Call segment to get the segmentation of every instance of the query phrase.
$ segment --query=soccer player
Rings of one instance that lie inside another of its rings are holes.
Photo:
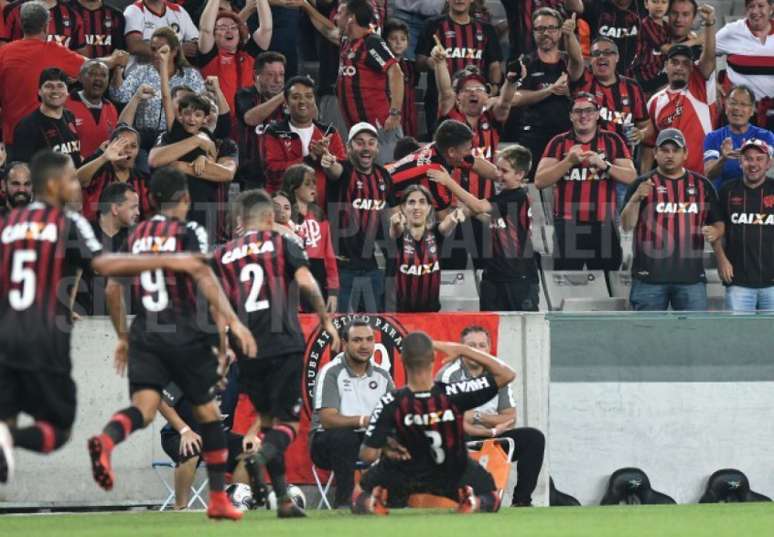
[[[298,242],[274,231],[274,210],[271,198],[264,190],[251,190],[240,196],[238,225],[246,231],[242,236],[216,249],[213,254],[213,265],[230,301],[241,317],[246,319],[252,333],[261,344],[257,360],[244,360],[244,353],[238,354],[241,360],[239,380],[241,391],[247,394],[259,417],[245,434],[246,442],[260,447],[246,463],[256,500],[261,504],[265,488],[262,482],[262,465],[267,468],[278,503],[278,518],[305,517],[303,509],[295,504],[287,493],[284,454],[297,435],[301,405],[301,386],[305,344],[297,313],[298,307],[292,300],[292,290],[296,286],[311,304],[331,342],[333,351],[338,349],[338,334],[326,312],[326,306],[316,282],[310,270],[307,256]],[[261,442],[256,438],[260,428],[264,434]]]
[[[78,269],[90,268],[103,275],[117,276],[164,269],[198,274],[207,267],[192,257],[101,255],[102,247],[88,222],[79,215],[63,208],[80,197],[80,189],[72,160],[67,155],[43,150],[31,162],[31,177],[36,201],[24,207],[16,208],[0,220],[0,263],[0,449],[0,482],[7,482],[14,473],[13,446],[47,454],[67,443],[75,416],[76,388],[70,374],[70,336],[72,329],[71,313],[66,302],[58,299],[60,281],[71,280]],[[22,411],[36,420],[33,425],[19,427],[15,419]]]
[[[459,512],[497,511],[501,505],[491,475],[468,455],[463,425],[464,413],[485,403],[497,395],[499,389],[511,383],[515,377],[513,370],[490,355],[465,345],[447,342],[433,342],[425,332],[414,332],[404,337],[401,357],[406,371],[407,386],[384,395],[372,414],[360,452],[360,459],[367,462],[380,461],[369,469],[361,479],[360,491],[356,491],[352,509],[355,514],[388,513],[385,504],[386,495],[401,496],[416,492],[427,492],[459,500]],[[446,355],[446,362],[461,356],[481,365],[487,373],[479,378],[447,384],[434,382],[432,369],[436,350]]]
[[[120,375],[127,367],[132,405],[115,413],[99,435],[89,438],[88,445],[94,479],[105,490],[112,490],[114,483],[111,456],[113,449],[132,433],[149,425],[155,417],[161,401],[162,390],[173,380],[192,404],[194,416],[201,425],[202,457],[206,461],[210,487],[209,517],[239,520],[242,515],[231,504],[224,491],[227,456],[226,437],[221,425],[219,411],[214,399],[214,388],[220,379],[219,360],[225,360],[225,334],[227,326],[246,356],[256,356],[255,339],[236,316],[209,268],[204,267],[190,276],[175,275],[162,268],[142,272],[132,283],[138,309],[131,329],[127,330],[121,283],[110,279],[107,290],[108,308],[119,339],[115,355],[115,368]],[[159,252],[193,252],[200,255],[207,251],[207,232],[198,225],[184,220],[191,202],[185,174],[170,168],[162,168],[153,174],[150,191],[160,211],[154,218],[138,225],[128,237],[127,248],[137,259],[154,259]],[[211,308],[220,338],[206,331],[207,315],[194,291],[196,282]],[[219,347],[219,358],[214,357],[213,346]]]

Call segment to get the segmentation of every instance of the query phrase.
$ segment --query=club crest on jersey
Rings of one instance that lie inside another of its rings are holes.
[[[668,188],[664,186],[658,186],[656,189],[657,193],[663,194],[668,192]]]
[[[734,196],[729,198],[729,204],[734,205],[743,205],[744,200],[742,197],[738,196]],[[774,196],[770,196],[773,198],[772,201],[772,206],[774,206]],[[764,198],[764,205],[765,207],[765,202],[766,198]]]
[[[174,252],[177,250],[176,245],[176,237],[160,237],[153,236],[137,238],[132,245],[132,254],[147,253],[153,253]]]
[[[444,36],[449,39],[452,39],[456,37],[456,32],[454,31],[449,31],[445,32]]]
[[[688,187],[687,187],[686,191],[688,195],[692,196],[696,195],[697,191],[695,187],[691,186],[690,186]]]
[[[332,320],[335,329],[340,333],[346,329],[353,320],[363,321],[373,329],[376,340],[374,351],[371,361],[387,371],[395,379],[400,379],[404,371],[398,357],[402,347],[402,340],[409,333],[396,317],[388,315],[371,315],[351,314],[338,316]],[[311,413],[315,384],[319,372],[326,363],[335,357],[330,351],[331,336],[326,331],[319,328],[312,331],[306,341],[305,354],[304,384],[305,390],[304,404],[307,412]],[[387,393],[381,399],[379,406],[389,404],[393,400],[391,394]]]
[[[698,204],[694,202],[688,203],[661,202],[656,205],[656,212],[664,214],[699,214]]]
[[[476,35],[477,42],[478,41],[482,41],[484,40],[484,36],[483,33],[479,32]]]
[[[774,208],[774,195],[766,195],[765,197],[764,195],[762,202],[764,207],[768,209],[773,208]]]

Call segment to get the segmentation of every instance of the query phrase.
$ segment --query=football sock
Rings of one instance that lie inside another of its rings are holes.
[[[209,486],[211,492],[224,491],[225,483],[225,475],[227,467],[228,453],[227,442],[225,433],[221,421],[214,421],[201,424],[202,448],[202,457],[206,464],[209,481]]]
[[[261,450],[255,456],[256,460],[261,464],[266,465],[276,458],[284,458],[284,454],[291,442],[295,439],[296,433],[292,427],[285,425],[278,425],[277,427],[264,429],[264,433]]]
[[[34,425],[22,428],[12,428],[11,433],[13,440],[15,446],[41,453],[49,453],[59,448],[66,443],[69,438],[69,431],[57,428],[45,421],[37,421]]]
[[[269,475],[276,497],[278,501],[285,499],[287,496],[287,483],[285,475],[285,469],[284,456],[282,457],[277,457],[271,461],[266,465],[266,469]]]
[[[103,430],[103,439],[109,439],[106,447],[109,451],[116,445],[122,442],[131,434],[135,431],[144,427],[144,419],[141,412],[137,407],[132,406],[118,412],[112,416],[110,420]]]

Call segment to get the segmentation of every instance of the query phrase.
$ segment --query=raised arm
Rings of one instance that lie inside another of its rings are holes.
[[[335,45],[340,45],[341,38],[341,34],[338,28],[327,18],[317,11],[313,5],[307,0],[301,5],[301,9],[307,14],[314,27],[329,41]]]
[[[104,165],[120,160],[122,157],[122,151],[128,142],[126,138],[119,137],[112,141],[107,147],[104,152],[94,159],[80,167],[76,173],[79,181],[82,187],[87,187],[91,182],[94,176]]]
[[[210,52],[215,45],[214,36],[214,31],[221,0],[207,0],[204,8],[201,14],[199,22],[199,32],[198,49],[201,54],[206,54]]]
[[[572,16],[564,21],[562,28],[563,39],[568,57],[568,74],[571,81],[577,81],[582,77],[584,70],[584,63],[583,56],[580,44],[575,34],[576,24],[576,13],[573,12]]]
[[[708,80],[712,74],[716,69],[716,33],[715,29],[716,23],[716,17],[714,7],[707,4],[703,4],[697,9],[702,19],[702,25],[704,28],[704,40],[702,52],[699,60],[697,66],[705,80]]]
[[[268,0],[256,0],[256,9],[259,21],[259,26],[251,37],[258,47],[262,50],[267,50],[269,49],[273,34],[273,19],[270,6]]]
[[[501,388],[508,385],[515,379],[516,375],[512,368],[489,354],[460,343],[434,341],[433,344],[434,349],[445,354],[451,359],[456,359],[461,356],[475,362],[483,367],[486,371],[492,375],[498,388]]]
[[[639,185],[626,204],[621,214],[621,224],[624,231],[630,231],[634,229],[638,222],[641,205],[644,200],[651,194],[654,184],[650,178]]]
[[[447,55],[444,48],[437,43],[431,52],[430,62],[433,66],[438,96],[438,116],[442,117],[448,114],[454,106],[456,101],[456,95],[453,89],[447,62]]]

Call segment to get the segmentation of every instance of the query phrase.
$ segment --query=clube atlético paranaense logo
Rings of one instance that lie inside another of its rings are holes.
[[[354,319],[365,321],[373,328],[376,342],[372,361],[387,370],[396,382],[403,378],[402,364],[398,358],[402,345],[403,339],[408,332],[397,317],[391,315],[348,314],[335,317],[333,321],[334,326],[341,336]],[[316,380],[320,371],[335,355],[331,356],[330,346],[331,340],[330,334],[318,327],[307,336],[305,354],[304,383],[304,406],[306,411],[311,413],[311,402],[313,398]]]

